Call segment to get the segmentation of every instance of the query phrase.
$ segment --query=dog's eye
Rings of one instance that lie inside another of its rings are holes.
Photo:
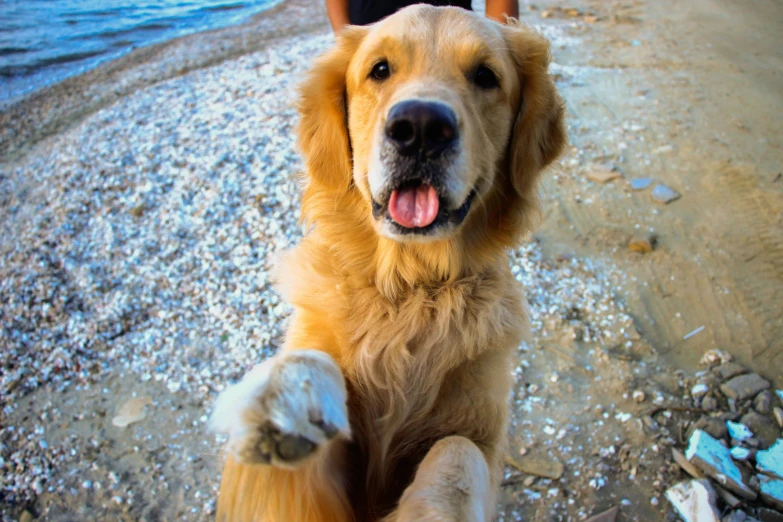
[[[498,87],[499,84],[497,78],[491,69],[483,65],[479,66],[475,73],[473,80],[476,85],[483,89],[492,89]]]
[[[388,62],[384,60],[374,65],[370,73],[370,77],[376,80],[384,80],[388,78],[391,73],[390,68]]]

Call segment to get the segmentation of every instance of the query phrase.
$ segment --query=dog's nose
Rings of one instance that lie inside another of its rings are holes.
[[[400,102],[393,106],[389,113],[385,128],[385,134],[401,155],[412,156],[422,153],[429,157],[436,157],[458,139],[456,116],[451,108],[442,103],[412,100]]]

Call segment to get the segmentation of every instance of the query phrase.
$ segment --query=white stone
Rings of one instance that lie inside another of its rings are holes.
[[[783,479],[783,439],[778,439],[775,444],[768,449],[769,450],[758,451],[756,457],[757,467],[759,471],[771,473],[782,479]]]
[[[691,390],[691,395],[695,398],[703,397],[709,391],[709,387],[706,384],[700,383],[693,386]]]
[[[694,479],[677,484],[666,491],[666,496],[685,522],[720,522],[720,517],[715,504],[717,495],[707,479]]]
[[[737,440],[742,441],[746,440],[754,436],[749,428],[743,424],[730,421],[726,421],[726,423],[730,437]]]
[[[747,460],[750,455],[750,451],[746,448],[740,447],[733,447],[730,451],[732,458],[739,461],[743,461]]]
[[[763,500],[772,507],[777,510],[783,511],[783,480],[777,479],[762,475],[759,476],[760,493]]]
[[[691,436],[685,454],[687,460],[696,466],[707,475],[715,479],[719,484],[746,499],[756,499],[756,493],[744,484],[740,470],[732,461],[729,450],[703,430],[697,428]]]

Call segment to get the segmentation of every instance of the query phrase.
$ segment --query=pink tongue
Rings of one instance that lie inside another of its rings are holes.
[[[389,212],[393,220],[400,225],[407,228],[425,227],[431,224],[437,216],[439,208],[439,200],[435,190],[431,185],[423,184],[417,187],[412,187],[393,191],[389,203]]]

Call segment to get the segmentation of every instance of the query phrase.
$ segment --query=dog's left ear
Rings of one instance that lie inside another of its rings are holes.
[[[511,137],[509,152],[509,169],[512,183],[517,193],[524,198],[532,198],[539,173],[559,156],[567,141],[564,119],[564,105],[548,72],[550,60],[549,43],[545,38],[513,19],[509,19],[504,28],[504,35],[519,75],[520,87],[520,107]]]
[[[298,108],[301,118],[298,129],[299,146],[306,160],[307,170],[311,180],[332,189],[347,188],[350,183],[352,164],[347,122],[346,95],[346,74],[351,58],[367,31],[365,27],[347,26],[341,32],[333,49],[319,58],[311,69],[301,87]]]

